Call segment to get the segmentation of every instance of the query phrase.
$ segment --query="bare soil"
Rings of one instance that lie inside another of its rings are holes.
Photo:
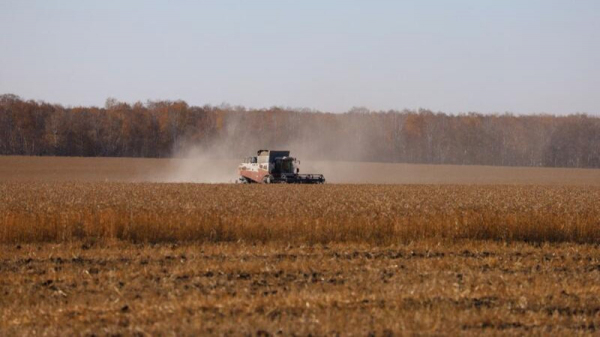
[[[184,182],[227,183],[236,181],[238,160],[230,160],[203,158],[172,159],[124,158],[39,157],[15,156],[0,156],[0,181],[78,181],[97,182],[109,181],[132,182]],[[314,162],[301,160],[301,173],[323,173],[329,183],[390,184],[492,184],[600,186],[600,169],[580,169],[558,168],[477,166],[405,164],[353,162]]]

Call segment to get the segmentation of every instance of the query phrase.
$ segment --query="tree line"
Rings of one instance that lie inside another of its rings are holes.
[[[180,155],[190,148],[199,149],[218,157],[237,158],[247,156],[262,148],[289,149],[299,157],[317,160],[337,160],[444,164],[460,164],[600,168],[600,118],[581,114],[565,116],[543,115],[480,114],[474,113],[453,115],[425,110],[382,111],[374,112],[360,107],[340,114],[275,107],[267,109],[248,109],[237,106],[190,106],[182,101],[152,101],[130,104],[108,99],[104,107],[64,107],[60,105],[22,99],[14,95],[0,95],[0,155],[98,156],[131,157],[170,157]]]

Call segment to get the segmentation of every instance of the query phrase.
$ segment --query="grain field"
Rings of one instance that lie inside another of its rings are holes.
[[[276,185],[202,184],[167,179],[174,166],[171,160],[0,157],[0,216],[0,336],[217,335],[275,336],[279,335],[378,336],[409,335],[597,335],[600,326],[600,188],[597,171],[469,167],[444,167],[379,164],[368,164],[388,172],[386,182],[359,178],[364,166],[340,172],[340,183],[310,186]],[[408,169],[416,173],[410,179],[404,176]],[[393,184],[407,178],[406,184]]]
[[[136,183],[34,183],[0,183],[0,243],[67,242],[85,239],[118,239],[133,242],[234,242],[262,243],[271,242],[312,244],[317,243],[346,242],[381,244],[397,244],[428,238],[443,240],[465,239],[510,241],[600,243],[600,187],[515,186],[401,185],[247,185]]]

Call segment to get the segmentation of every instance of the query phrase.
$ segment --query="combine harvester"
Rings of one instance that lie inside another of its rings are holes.
[[[259,150],[257,156],[245,158],[244,162],[238,167],[240,177],[239,180],[240,183],[263,183],[267,184],[272,183],[309,184],[321,184],[325,183],[325,177],[321,174],[299,174],[299,170],[297,166],[300,163],[294,158],[289,156],[290,151]]]

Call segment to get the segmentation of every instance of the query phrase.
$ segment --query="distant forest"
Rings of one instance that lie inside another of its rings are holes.
[[[289,149],[301,159],[446,164],[460,164],[600,168],[600,118],[580,114],[565,116],[540,115],[518,116],[509,114],[495,115],[470,114],[451,115],[423,110],[384,111],[374,112],[363,109],[355,109],[341,114],[283,108],[255,109],[227,106],[190,106],[182,101],[150,101],[146,103],[127,104],[109,98],[104,107],[80,107],[66,108],[59,105],[21,99],[17,95],[0,95],[0,154],[9,155],[166,157],[179,156],[191,148],[224,158],[239,158],[253,154],[258,148]]]

